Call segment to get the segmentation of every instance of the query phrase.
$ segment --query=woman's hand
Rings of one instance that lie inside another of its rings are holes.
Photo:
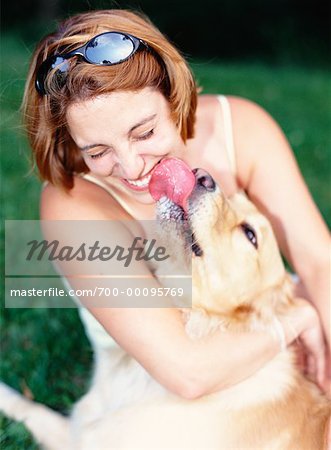
[[[288,344],[295,342],[297,345],[297,350],[299,366],[303,369],[304,373],[311,378],[326,392],[330,393],[330,380],[327,368],[330,362],[330,352],[328,351],[321,324],[317,311],[308,301],[296,297],[294,306],[292,306],[287,315],[281,319]]]

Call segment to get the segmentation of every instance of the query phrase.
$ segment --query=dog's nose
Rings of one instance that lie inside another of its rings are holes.
[[[216,188],[216,184],[214,180],[210,174],[204,170],[199,168],[193,169],[194,174],[196,179],[196,183],[198,187],[201,187],[210,192],[214,192]]]

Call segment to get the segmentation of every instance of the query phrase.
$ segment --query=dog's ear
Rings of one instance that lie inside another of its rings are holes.
[[[287,307],[291,304],[293,304],[294,294],[294,283],[293,278],[290,274],[286,273],[283,280],[278,289],[279,289],[279,298],[277,302],[277,308]]]

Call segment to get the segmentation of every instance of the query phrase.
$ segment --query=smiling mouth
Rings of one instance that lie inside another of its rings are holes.
[[[153,174],[149,173],[148,174],[141,178],[136,180],[133,180],[125,179],[125,182],[134,187],[143,188],[147,189],[152,175]]]
[[[159,164],[161,160],[155,164],[149,172],[142,177],[136,180],[132,180],[124,178],[122,178],[126,185],[128,185],[134,189],[137,190],[144,190],[148,189],[149,183],[151,179],[153,171],[154,171],[155,167]]]

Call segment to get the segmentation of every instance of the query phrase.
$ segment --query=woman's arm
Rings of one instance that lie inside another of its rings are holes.
[[[310,300],[314,303],[319,313],[330,348],[331,341],[330,336],[330,240],[327,228],[305,184],[287,140],[278,126],[270,116],[258,106],[246,100],[235,98],[230,99],[233,117],[235,146],[237,154],[238,176],[240,184],[248,193],[250,197],[269,218],[272,224],[282,251],[298,275]]]
[[[193,399],[231,386],[249,377],[273,358],[280,351],[280,342],[271,333],[261,332],[235,333],[220,331],[199,340],[191,340],[186,333],[183,324],[181,314],[178,310],[167,308],[159,309],[155,308],[149,309],[107,309],[90,308],[93,314],[120,346],[130,354],[159,382],[171,391],[184,398]],[[317,368],[321,372],[316,376],[321,376],[324,362],[321,330],[316,311],[305,302],[293,308],[286,317],[282,319],[287,345],[301,334],[303,330],[312,330],[315,334],[311,349],[311,355],[323,365]]]
[[[186,333],[180,311],[173,308],[99,308],[85,302],[92,313],[119,345],[136,359],[151,375],[168,389],[185,398],[195,398],[235,384],[251,375],[275,356],[280,348],[280,343],[271,333],[255,332],[237,334],[228,332],[219,332],[200,340],[192,341]],[[114,212],[110,205],[111,201],[108,193],[103,199],[103,192],[98,192],[102,207],[98,208],[98,201],[93,196],[96,192],[86,190],[84,183],[81,190],[77,189],[69,196],[60,193],[51,186],[42,196],[42,219],[61,220],[68,218],[68,211],[72,220],[86,219],[103,220],[111,219]],[[297,313],[293,314],[289,325],[285,320],[286,342],[290,342],[312,323],[304,307]],[[160,286],[157,280],[151,277],[146,280],[146,287],[156,287]],[[74,288],[80,288],[80,283],[84,283],[84,279],[69,279]],[[126,238],[125,230],[121,229],[121,242]],[[140,267],[140,273],[145,269],[145,276],[149,273],[147,267]],[[317,344],[317,349],[323,347]]]

